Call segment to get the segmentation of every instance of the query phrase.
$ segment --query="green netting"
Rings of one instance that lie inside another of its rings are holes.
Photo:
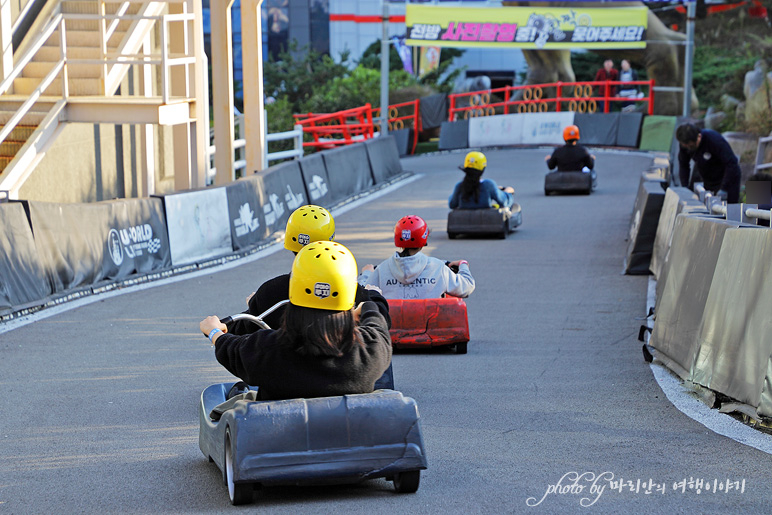
[[[673,141],[675,128],[677,120],[675,116],[668,116],[653,115],[644,117],[639,149],[644,150],[669,152]]]

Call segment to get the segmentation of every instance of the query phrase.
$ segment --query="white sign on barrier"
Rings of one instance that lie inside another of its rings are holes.
[[[517,116],[522,116],[522,144],[547,144],[564,145],[563,130],[566,126],[574,124],[574,111],[564,112],[524,113]]]
[[[471,118],[469,121],[469,147],[483,147],[516,145],[521,143],[522,136],[523,122],[521,115],[515,114],[501,115]]]
[[[172,263],[175,266],[203,261],[213,257],[229,254],[233,251],[228,215],[227,193],[225,188],[213,188],[203,190],[164,196]]]

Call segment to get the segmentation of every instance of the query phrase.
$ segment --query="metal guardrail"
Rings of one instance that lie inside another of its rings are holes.
[[[267,168],[271,161],[294,158],[298,159],[304,156],[303,141],[303,133],[302,126],[295,125],[294,130],[279,133],[265,134],[266,150],[268,142],[272,142],[293,139],[294,141],[294,149],[270,153],[266,152],[262,158],[263,168]],[[246,169],[246,160],[244,157],[244,150],[246,146],[246,140],[243,138],[234,139],[234,147],[233,167],[234,171]],[[214,136],[214,130],[210,129],[210,143],[208,150],[208,166],[206,175],[207,179],[207,184],[211,184],[216,176],[216,168],[214,165],[214,158],[216,150],[216,146],[212,143]],[[234,117],[234,125],[238,135],[244,134],[244,114],[239,114]],[[241,176],[245,175],[242,170]]]
[[[556,82],[552,83],[522,85],[459,93],[449,95],[449,121],[454,121],[459,118],[467,119],[471,117],[490,116],[498,114],[571,111],[593,113],[597,111],[606,113],[610,112],[612,103],[643,103],[647,105],[646,111],[649,115],[653,114],[654,93],[655,89],[654,80],[625,82],[613,81]],[[628,86],[648,88],[648,95],[626,97],[617,95],[613,90]]]
[[[757,220],[772,220],[772,211],[759,209],[757,204],[727,204],[724,200],[705,189],[702,183],[695,183],[694,190],[699,198],[706,206],[711,214],[716,214],[724,216],[726,220],[730,220],[759,225]]]
[[[760,138],[758,142],[757,152],[755,166],[755,172],[757,173],[761,171],[768,170],[772,170],[772,163],[764,163],[765,155],[766,144],[772,142],[772,137],[766,137],[764,138]]]

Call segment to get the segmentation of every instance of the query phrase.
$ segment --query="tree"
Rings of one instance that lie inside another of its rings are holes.
[[[447,71],[452,65],[455,59],[463,54],[465,50],[454,48],[442,48],[438,68],[417,79],[417,83],[423,85],[428,86],[435,91],[440,92],[450,93],[457,78],[464,70],[460,68],[455,70],[448,74]],[[367,68],[380,70],[380,63],[381,45],[380,41],[376,41],[367,47],[359,61],[359,65]],[[389,68],[390,72],[404,71],[404,66],[394,45],[390,44],[389,59]]]

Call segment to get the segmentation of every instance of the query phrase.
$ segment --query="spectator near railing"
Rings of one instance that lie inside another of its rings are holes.
[[[646,104],[646,112],[653,115],[654,92],[654,80],[628,82],[612,81],[560,82],[535,85],[511,86],[481,91],[466,92],[449,95],[449,121],[454,121],[460,118],[467,119],[472,117],[519,113],[574,111],[592,113],[598,111],[599,102],[603,102],[603,112],[608,113],[613,103],[625,104],[631,102],[638,104]],[[612,95],[612,91],[623,84],[627,87],[634,86],[648,90],[647,94],[636,97],[624,97]]]

